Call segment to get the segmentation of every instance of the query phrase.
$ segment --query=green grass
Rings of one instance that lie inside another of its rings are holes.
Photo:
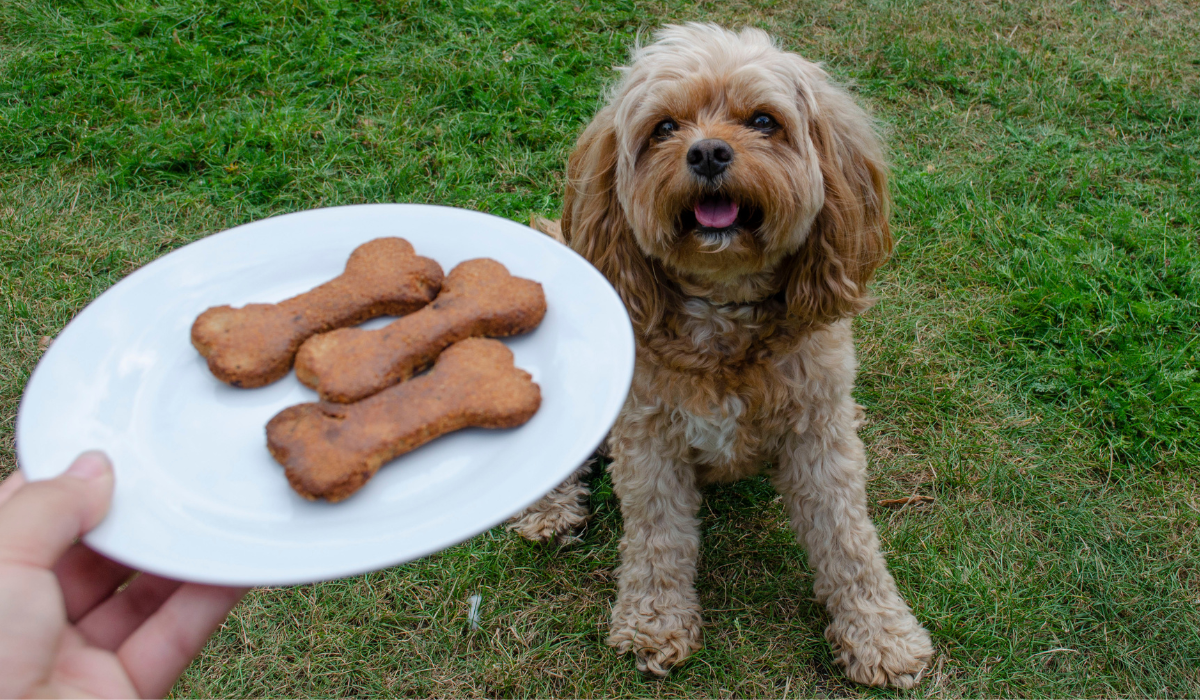
[[[934,637],[937,653],[929,678],[912,694],[853,687],[833,666],[806,563],[765,480],[751,480],[708,493],[699,589],[706,612],[706,648],[664,682],[645,680],[603,644],[620,532],[620,514],[605,477],[596,482],[595,515],[580,543],[564,550],[535,546],[498,529],[421,562],[339,582],[252,592],[181,681],[178,695],[393,695],[718,696],[845,695],[1200,696],[1200,9],[1187,0],[1082,0],[662,3],[431,2],[12,2],[0,7],[0,474],[14,467],[12,428],[19,396],[41,349],[83,305],[133,269],[176,247],[238,223],[303,208],[369,201],[435,201],[520,219],[557,213],[564,159],[636,35],[667,21],[699,19],[760,26],[849,83],[885,126],[893,157],[897,252],[876,283],[880,304],[857,324],[862,369],[857,395],[872,419],[863,432],[872,460],[871,499],[926,493],[937,501],[923,510],[873,510],[894,575]],[[483,630],[466,629],[467,596],[483,595]]]

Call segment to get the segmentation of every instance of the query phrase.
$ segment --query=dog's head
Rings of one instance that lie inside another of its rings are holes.
[[[869,118],[817,65],[776,48],[767,34],[750,28],[736,34],[713,25],[690,24],[662,29],[652,44],[637,49],[610,99],[581,137],[569,163],[563,230],[570,244],[600,269],[617,287],[641,330],[658,323],[673,293],[708,296],[722,302],[754,302],[782,292],[792,314],[819,322],[854,314],[870,305],[865,286],[890,249],[886,166]]]

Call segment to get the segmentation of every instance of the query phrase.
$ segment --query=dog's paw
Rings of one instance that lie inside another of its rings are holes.
[[[673,667],[701,648],[702,622],[699,609],[689,607],[658,609],[654,612],[647,613],[639,612],[635,607],[618,602],[615,607],[607,643],[617,649],[618,654],[633,652],[637,659],[637,668],[641,673],[658,677],[665,677]]]
[[[906,689],[915,687],[925,672],[933,651],[929,634],[907,609],[879,612],[839,615],[825,631],[825,636],[832,646],[836,660],[850,679],[858,683],[874,686],[888,686]]]
[[[536,503],[510,519],[507,524],[507,528],[530,540],[538,542],[553,542],[561,545],[577,540],[573,533],[590,518],[588,503],[590,491],[581,479],[589,465],[585,464],[569,479]]]
[[[579,539],[573,534],[589,517],[586,507],[574,504],[537,510],[539,503],[514,517],[507,523],[507,528],[532,541],[562,544],[566,544]]]

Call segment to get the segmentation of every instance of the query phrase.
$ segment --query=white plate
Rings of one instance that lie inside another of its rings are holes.
[[[580,256],[549,238],[511,221],[480,213],[434,206],[377,204],[313,210],[247,224],[188,245],[141,268],[105,292],[74,319],[55,340],[29,380],[18,416],[16,435],[19,464],[31,480],[55,477],[83,450],[98,448],[108,452],[116,467],[116,490],[110,515],[84,539],[93,548],[120,562],[167,577],[207,583],[255,585],[303,583],[352,575],[419,558],[490,529],[555,487],[591,454],[614,422],[631,383],[634,350],[631,326],[620,299],[604,278]],[[516,365],[530,372],[543,391],[540,411],[523,427],[502,431],[471,429],[445,436],[384,466],[359,493],[340,503],[309,502],[296,495],[266,449],[264,424],[283,407],[316,399],[293,375],[260,389],[235,389],[214,379],[188,339],[193,319],[211,305],[280,301],[338,275],[355,246],[381,236],[404,236],[421,255],[437,260],[447,274],[461,260],[491,256],[514,274],[543,283],[549,309],[540,327],[528,335],[504,340],[514,353]]]

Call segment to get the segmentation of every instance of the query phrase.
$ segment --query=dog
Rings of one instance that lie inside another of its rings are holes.
[[[608,640],[621,653],[634,652],[639,670],[660,676],[701,647],[702,616],[694,583],[699,546],[700,487],[753,476],[766,462],[814,573],[814,591],[832,619],[824,633],[848,678],[862,684],[911,688],[920,680],[932,654],[931,639],[901,597],[887,568],[865,500],[866,456],[856,432],[862,416],[851,395],[857,366],[850,321],[873,303],[867,284],[891,250],[887,165],[870,117],[818,65],[778,48],[767,34],[753,28],[735,32],[705,23],[663,27],[649,45],[636,47],[612,94],[579,139],[569,159],[561,237],[606,276],[624,301],[636,333],[636,366],[631,391],[607,442],[612,480],[624,520],[618,587]],[[512,521],[512,527],[531,539],[561,540],[588,517],[582,471]]]

